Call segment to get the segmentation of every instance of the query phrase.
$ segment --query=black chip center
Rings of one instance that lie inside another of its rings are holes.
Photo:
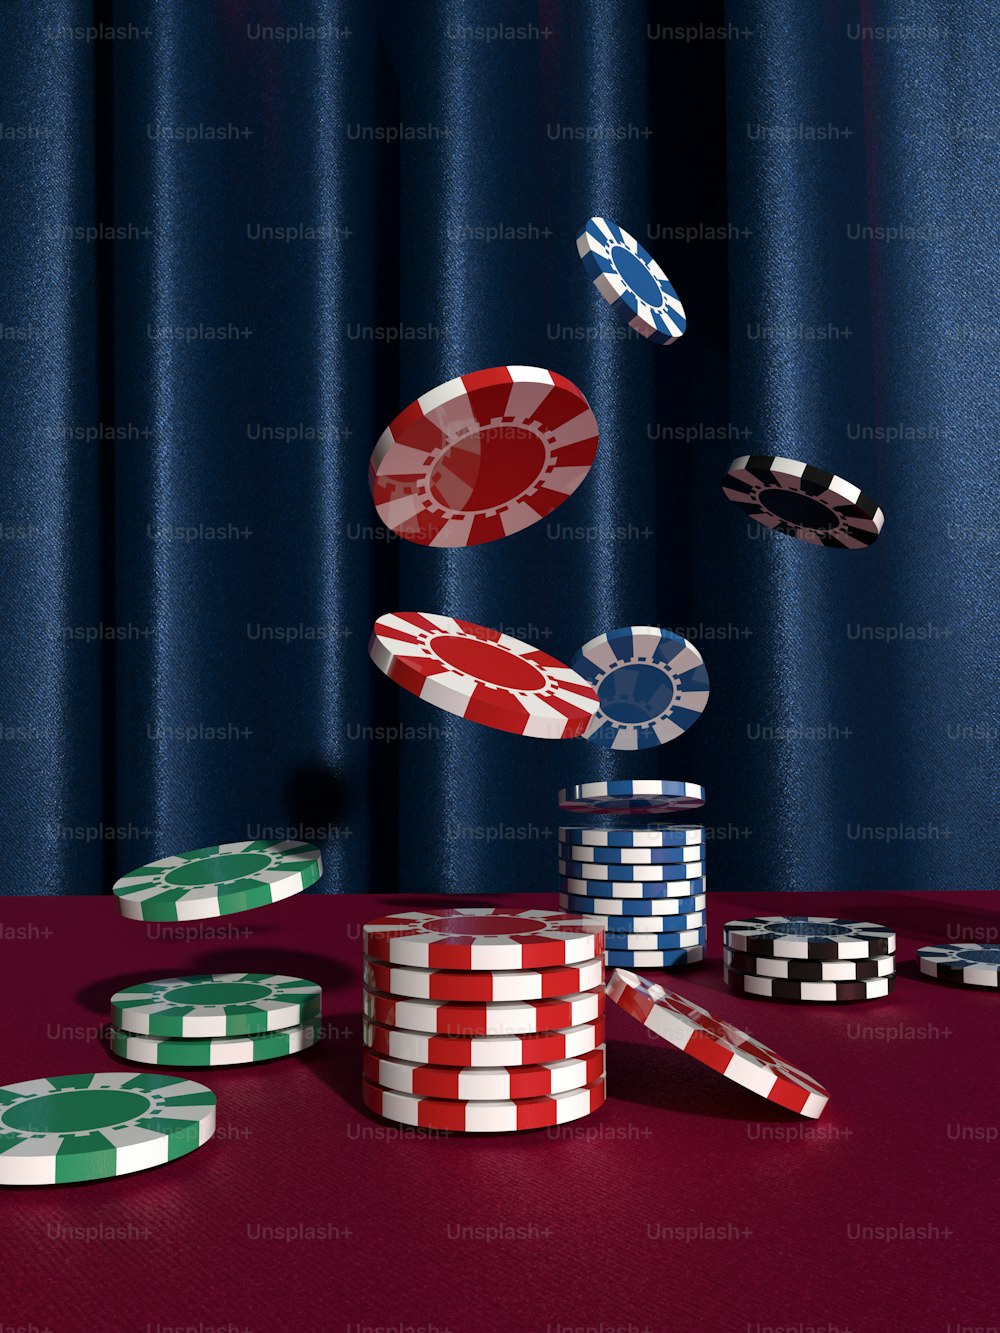
[[[758,495],[759,503],[778,518],[796,527],[815,530],[825,530],[836,527],[840,517],[819,501],[800,492],[777,488],[765,488]]]

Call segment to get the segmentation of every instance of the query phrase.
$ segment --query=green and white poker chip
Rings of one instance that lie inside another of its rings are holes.
[[[198,1039],[226,1038],[294,1027],[319,1012],[322,995],[319,984],[280,974],[204,974],[156,980],[123,988],[111,997],[111,1016],[114,1026],[128,1033],[171,1038]]]
[[[127,1060],[144,1064],[192,1067],[208,1067],[257,1063],[295,1054],[311,1047],[321,1036],[322,1017],[317,1015],[299,1026],[237,1037],[193,1039],[138,1035],[113,1029],[110,1035],[110,1049],[116,1055]]]
[[[297,894],[317,882],[323,870],[320,850],[309,843],[293,841],[248,841],[207,847],[152,862],[126,874],[112,886],[122,915],[133,919],[162,922],[179,922],[217,917],[265,906]]]
[[[50,1185],[111,1178],[155,1167],[194,1151],[212,1137],[216,1128],[216,1098],[210,1089],[196,1082],[163,1074],[141,1074],[112,1072],[37,1079],[0,1087],[0,1185]]]

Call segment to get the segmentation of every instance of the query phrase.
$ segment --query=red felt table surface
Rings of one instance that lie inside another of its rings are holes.
[[[656,1038],[612,1004],[608,1004],[608,1103],[592,1117],[557,1130],[495,1136],[431,1136],[378,1121],[361,1104],[361,922],[379,915],[444,901],[401,897],[303,895],[267,909],[179,928],[123,920],[109,898],[7,898],[0,905],[5,1021],[0,1029],[0,1083],[79,1072],[144,1069],[111,1057],[102,1041],[112,991],[138,981],[193,972],[260,971],[305,976],[323,985],[326,1039],[305,1055],[264,1065],[189,1072],[218,1094],[218,1134],[183,1160],[124,1178],[75,1186],[1,1190],[0,1326],[67,1333],[228,1329],[252,1333],[394,1330],[430,1333],[739,1330],[956,1330],[1000,1321],[995,1252],[1000,1227],[998,1026],[1000,994],[946,986],[918,976],[915,948],[962,938],[991,943],[1000,932],[1000,895],[994,893],[709,895],[709,961],[695,968],[653,976],[749,1032],[826,1085],[832,1100],[820,1121],[800,1120],[733,1084]],[[882,1001],[836,1007],[738,998],[722,985],[721,926],[730,917],[797,912],[875,920],[898,931],[900,968],[895,993]],[[554,894],[503,898],[504,905],[555,907]]]

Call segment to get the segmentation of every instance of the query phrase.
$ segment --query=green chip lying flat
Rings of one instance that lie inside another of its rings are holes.
[[[250,841],[212,846],[155,861],[126,874],[112,886],[122,915],[144,921],[175,922],[212,918],[264,906],[297,894],[317,882],[323,871],[320,851],[309,843],[292,841]]]
[[[320,1011],[321,987],[311,981],[275,974],[202,974],[144,982],[122,989],[111,996],[111,1018],[115,1026],[127,1032],[174,1038],[224,1038],[293,1027]]]
[[[188,1154],[211,1138],[216,1128],[216,1095],[199,1083],[162,1074],[100,1073],[32,1080],[0,1087],[0,1185],[39,1185],[71,1183],[115,1177],[151,1168]]]
[[[140,1063],[170,1066],[203,1067],[257,1063],[295,1054],[312,1046],[321,1034],[322,1017],[317,1015],[301,1025],[273,1032],[264,1032],[238,1037],[191,1039],[138,1035],[113,1029],[110,1035],[110,1048],[114,1054],[124,1059]]]

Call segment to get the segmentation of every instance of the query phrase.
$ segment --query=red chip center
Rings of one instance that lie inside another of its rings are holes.
[[[470,916],[450,915],[421,922],[423,928],[432,932],[447,935],[474,936],[522,935],[535,931],[552,928],[552,923],[525,917],[483,916]]]
[[[429,641],[430,648],[443,662],[460,672],[501,688],[519,691],[540,691],[548,686],[543,673],[524,659],[495,644],[460,635],[436,635]]]
[[[510,424],[482,429],[477,433],[447,448],[440,457],[428,480],[429,488],[436,501],[444,508],[456,512],[495,510],[527,492],[536,484],[546,465],[546,448],[535,434]]]

